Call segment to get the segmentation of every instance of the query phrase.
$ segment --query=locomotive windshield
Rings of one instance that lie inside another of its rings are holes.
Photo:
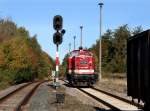
[[[82,55],[92,56],[91,55],[91,53],[89,51],[85,50],[81,50],[79,54]]]
[[[76,50],[72,52],[71,54],[72,58],[74,56],[78,56],[79,55],[79,51]]]

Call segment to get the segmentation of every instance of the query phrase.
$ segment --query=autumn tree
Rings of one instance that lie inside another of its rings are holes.
[[[41,79],[47,76],[48,72],[52,72],[51,71],[53,68],[54,64],[53,60],[48,54],[43,51],[42,50],[37,40],[37,35],[31,37],[28,30],[27,30],[23,27],[19,27],[18,29],[17,25],[13,22],[9,20],[0,20],[0,43],[1,41],[0,48],[0,87],[2,83],[3,84],[7,84],[7,85],[11,84],[20,83],[33,80],[36,78]]]
[[[4,40],[12,37],[16,35],[17,33],[17,27],[15,23],[8,19],[0,19],[0,42]]]

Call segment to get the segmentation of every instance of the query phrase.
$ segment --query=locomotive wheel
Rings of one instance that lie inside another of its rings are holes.
[[[87,82],[87,86],[90,87],[91,85],[91,83],[89,82]]]
[[[87,86],[90,87],[94,86],[93,85],[93,83],[89,81],[88,83],[87,81]]]
[[[73,85],[72,81],[69,81],[69,86],[72,87]]]

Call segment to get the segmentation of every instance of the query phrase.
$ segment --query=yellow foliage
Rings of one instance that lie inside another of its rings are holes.
[[[1,48],[0,49],[0,66],[1,68],[4,64],[5,66],[5,62],[4,57],[5,59],[4,55],[4,54]]]

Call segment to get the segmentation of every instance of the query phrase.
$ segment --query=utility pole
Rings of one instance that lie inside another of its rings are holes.
[[[72,37],[74,38],[74,51],[75,49],[75,42],[76,36]]]
[[[105,4],[102,3],[97,4],[100,6],[100,29],[99,42],[99,78],[101,81],[102,75],[101,71],[102,73],[101,68],[102,63],[101,65],[102,61],[102,50],[101,46],[102,34],[102,6]]]
[[[81,31],[81,35],[80,46],[82,49],[82,32],[83,26],[80,26]]]
[[[71,43],[69,43],[69,54],[71,51]]]

